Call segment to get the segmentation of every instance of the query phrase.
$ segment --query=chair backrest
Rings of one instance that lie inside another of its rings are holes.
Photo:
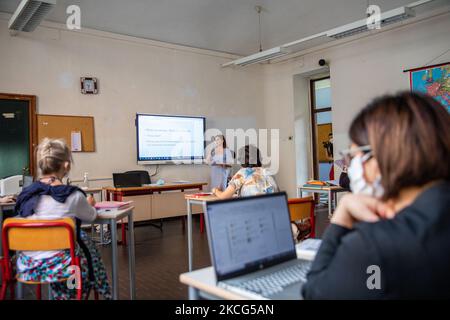
[[[289,199],[288,202],[288,209],[289,207],[291,221],[298,221],[306,218],[310,218],[312,213],[314,213],[314,209],[315,203],[313,197],[306,197],[304,198],[297,198]]]
[[[123,172],[127,174],[129,173],[133,174],[136,173],[140,175],[141,183],[141,185],[147,184],[151,184],[151,180],[148,171],[144,170],[132,170],[134,171],[129,171]]]
[[[76,231],[75,222],[70,218],[66,218],[55,220],[34,220],[19,218],[9,218],[4,221],[2,236],[4,251],[8,250],[21,251],[45,251],[69,249],[73,250],[76,236]]]

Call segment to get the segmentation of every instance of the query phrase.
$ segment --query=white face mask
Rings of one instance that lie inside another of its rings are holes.
[[[379,198],[384,194],[384,190],[381,184],[381,176],[379,175],[375,180],[373,184],[368,184],[364,178],[364,174],[363,163],[368,160],[369,154],[362,156],[355,156],[351,161],[350,165],[348,169],[348,174],[350,181],[350,188],[354,194],[362,194],[371,196]]]

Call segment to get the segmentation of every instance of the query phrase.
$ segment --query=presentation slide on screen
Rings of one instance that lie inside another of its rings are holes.
[[[217,271],[222,274],[238,270],[245,267],[246,264],[264,259],[280,253],[285,253],[293,249],[292,233],[290,223],[285,221],[289,218],[282,216],[287,214],[287,208],[285,203],[285,199],[280,197],[280,199],[269,198],[258,200],[248,200],[244,202],[229,203],[225,206],[210,207],[208,215],[209,221],[212,231],[213,243],[215,255]]]
[[[201,159],[204,155],[204,118],[198,118],[162,116],[142,115],[138,115],[138,161],[176,160],[195,159]]]

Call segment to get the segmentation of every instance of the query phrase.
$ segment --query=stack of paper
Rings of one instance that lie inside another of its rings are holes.
[[[121,210],[131,205],[132,201],[121,202],[115,201],[103,201],[95,204],[95,207],[99,213],[104,212],[108,212]]]

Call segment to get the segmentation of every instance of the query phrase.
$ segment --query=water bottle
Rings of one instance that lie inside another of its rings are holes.
[[[86,172],[84,173],[83,186],[85,188],[89,188],[89,184],[88,173]]]

